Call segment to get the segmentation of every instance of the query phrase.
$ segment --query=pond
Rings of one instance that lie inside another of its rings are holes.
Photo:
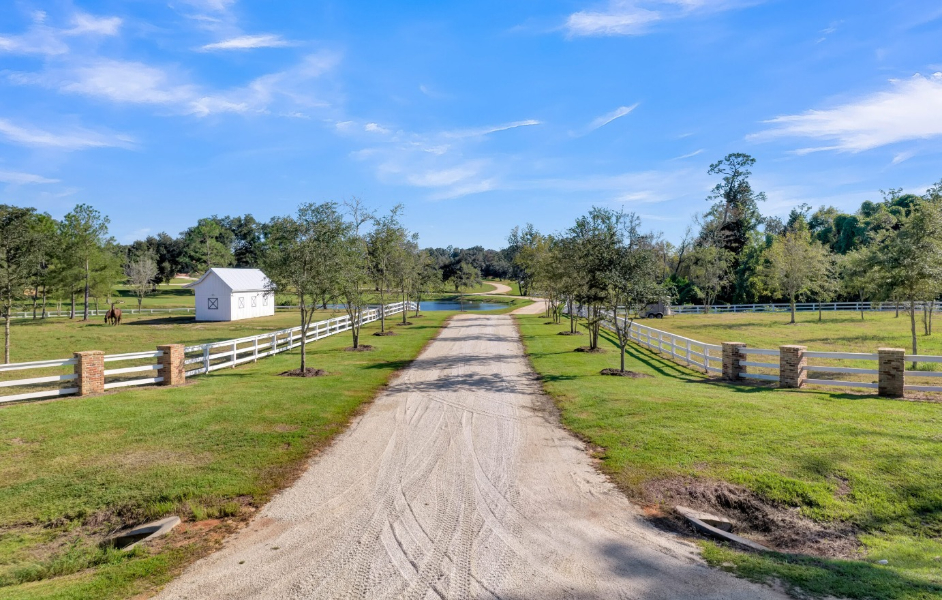
[[[421,301],[420,306],[422,311],[456,311],[462,309],[462,305],[459,301]],[[507,307],[507,304],[500,303],[467,301],[463,303],[464,311],[481,311],[502,309]]]
[[[457,311],[461,310],[470,311],[482,311],[502,309],[509,305],[503,303],[472,301],[464,301],[463,306],[459,301],[447,300],[441,300],[439,301],[422,301],[420,305],[422,311]],[[346,306],[342,304],[329,304],[328,308],[342,310]],[[371,308],[377,308],[377,306],[371,306]]]

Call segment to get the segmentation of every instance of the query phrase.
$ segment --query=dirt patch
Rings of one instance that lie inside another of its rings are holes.
[[[279,376],[292,377],[319,377],[329,375],[325,370],[308,367],[303,370],[303,371],[299,368],[279,373]]]
[[[737,534],[782,552],[841,558],[859,558],[860,544],[856,536],[856,530],[850,525],[842,523],[818,523],[800,514],[796,508],[769,503],[753,492],[745,488],[720,481],[684,478],[648,482],[644,486],[644,493],[647,499],[670,507],[681,505],[723,516],[733,522],[733,533]],[[691,530],[680,515],[673,514],[671,520],[678,529]]]
[[[574,352],[579,352],[597,354],[603,354],[607,351],[601,347],[597,347],[593,349],[588,346],[583,346],[575,349]]]
[[[617,369],[607,368],[600,371],[600,375],[616,376],[640,379],[641,378],[651,378],[652,376],[647,374],[630,371],[626,370],[624,371]]]
[[[410,318],[423,318],[426,316],[423,314],[417,314],[419,315],[414,315]]]
[[[579,336],[584,335],[584,333],[578,331],[574,332],[566,331],[565,331],[558,332],[558,335],[567,336]]]
[[[401,322],[395,324],[398,326],[406,326],[413,325],[413,323],[408,321],[404,322]]]
[[[378,336],[392,336],[397,335],[397,333],[391,330],[386,331],[376,332],[375,332],[371,335]]]
[[[350,347],[344,348],[344,351],[351,352],[369,352],[375,350],[375,346],[361,344],[356,348]]]

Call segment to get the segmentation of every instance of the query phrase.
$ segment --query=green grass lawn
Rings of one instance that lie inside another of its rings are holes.
[[[905,348],[909,353],[911,349],[910,318],[902,310],[898,319],[893,312],[866,312],[862,321],[859,312],[824,311],[822,321],[818,323],[818,312],[800,312],[796,314],[796,324],[789,324],[789,313],[733,313],[698,315],[678,315],[659,320],[639,320],[639,323],[709,343],[719,344],[725,341],[739,341],[752,347],[773,348],[787,344],[805,345],[813,351],[875,352],[880,347]],[[917,333],[920,354],[942,355],[942,333],[924,336],[921,315],[917,312]]]
[[[369,353],[342,352],[350,343],[349,331],[309,345],[307,364],[330,372],[328,377],[302,379],[278,377],[278,373],[299,366],[297,350],[230,370],[220,370],[178,388],[145,388],[91,397],[0,407],[0,580],[0,599],[66,598],[83,599],[126,598],[147,592],[169,580],[191,561],[214,548],[216,542],[297,475],[309,457],[341,430],[361,405],[373,397],[395,371],[408,365],[452,313],[430,312],[407,327],[396,327],[397,336],[381,338],[365,335],[364,341],[379,348]],[[171,514],[181,515],[186,522],[157,545],[131,553],[99,550],[95,544],[110,530]],[[180,340],[180,327],[164,331],[167,335]],[[376,322],[363,328],[366,335],[377,328]]]
[[[855,529],[863,546],[861,560],[842,560],[788,554],[748,555],[706,542],[705,557],[712,563],[757,580],[781,579],[788,587],[818,596],[830,594],[838,597],[913,599],[942,598],[942,405],[888,400],[876,397],[720,383],[633,346],[629,350],[626,368],[652,377],[640,379],[600,376],[600,369],[618,366],[618,349],[607,335],[605,355],[572,352],[575,347],[586,344],[585,336],[559,336],[569,325],[546,325],[543,316],[519,316],[519,321],[526,349],[547,390],[558,403],[563,424],[600,449],[601,468],[635,500],[649,504],[666,482],[724,482],[743,487],[768,506],[795,510],[810,523],[834,527],[840,525]],[[680,332],[680,318],[657,323]],[[683,333],[702,339],[691,324]],[[839,340],[841,325],[827,326]],[[807,324],[793,330],[813,332],[815,325]]]
[[[280,311],[272,316],[229,322],[196,322],[193,315],[124,315],[121,324],[116,326],[105,325],[102,317],[83,322],[78,318],[72,320],[55,318],[15,320],[11,326],[12,350],[11,355],[12,362],[20,362],[71,357],[73,352],[84,350],[101,350],[108,354],[150,350],[161,344],[177,343],[196,344],[255,335],[300,325],[299,313],[291,311]],[[321,311],[314,319],[319,320],[346,314],[341,311]]]

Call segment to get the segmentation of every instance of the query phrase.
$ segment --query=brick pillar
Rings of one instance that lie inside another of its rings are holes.
[[[895,397],[904,397],[904,392],[905,350],[896,348],[878,348],[879,363],[878,368],[879,373],[878,378],[878,392],[880,396]]]
[[[78,389],[78,396],[86,396],[94,394],[99,394],[104,392],[104,353],[101,351],[84,351],[74,353],[74,357],[76,361],[74,368],[74,372],[77,377],[76,381]]]
[[[746,343],[734,342],[722,342],[722,369],[723,379],[734,381],[740,379],[740,376],[744,369],[739,362],[744,359],[745,355],[740,350],[746,347]]]
[[[801,388],[807,376],[804,367],[806,366],[807,360],[805,356],[806,347],[798,345],[785,345],[780,347],[780,364],[779,383],[780,387],[789,388]]]
[[[185,383],[184,346],[183,344],[158,345],[157,350],[163,352],[162,356],[158,357],[158,362],[162,367],[158,374],[164,379],[157,385],[167,386],[180,385]]]

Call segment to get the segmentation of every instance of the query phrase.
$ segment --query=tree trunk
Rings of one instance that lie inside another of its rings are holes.
[[[309,320],[302,295],[301,298],[301,316],[302,320],[301,339],[301,374],[303,377],[306,369],[306,350],[307,324]]]
[[[89,261],[86,257],[85,268],[85,277],[84,296],[83,317],[83,321],[88,321],[89,303],[89,278],[90,276]]]
[[[45,285],[43,285],[42,300],[42,317],[44,320],[47,316],[46,308],[47,298],[47,290]]]
[[[33,291],[33,300],[32,304],[33,310],[32,308],[33,317],[32,315],[33,320],[37,320],[37,315],[38,293],[38,285]]]
[[[818,302],[819,314],[819,322],[823,321],[822,320],[822,303],[820,302]]]
[[[4,328],[5,341],[4,346],[4,364],[10,363],[10,350],[11,346],[10,333],[11,335],[10,326],[11,320],[12,302],[8,301],[5,309]]]
[[[915,306],[915,300],[910,298],[911,335],[912,339],[912,351],[914,355],[918,354],[916,329]],[[917,362],[912,362],[912,368],[914,371],[917,367]]]
[[[897,300],[895,303],[895,318],[899,318],[899,303]]]
[[[73,289],[71,293],[70,315],[69,319],[74,319],[75,315],[75,292]]]
[[[621,343],[620,362],[620,369],[623,373],[625,370],[625,352],[626,342],[622,341]]]
[[[380,308],[380,312],[381,332],[385,332],[385,294],[382,288],[385,286],[380,286],[380,301],[381,299]]]
[[[794,296],[790,297],[790,303],[791,319],[790,324],[794,324],[796,323],[795,316],[796,309]]]

